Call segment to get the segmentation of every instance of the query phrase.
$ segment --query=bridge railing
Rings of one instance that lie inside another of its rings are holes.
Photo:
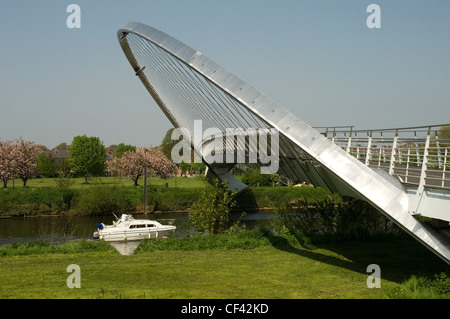
[[[376,169],[381,169],[398,178],[402,184],[422,187],[450,189],[450,124],[436,125],[414,127],[384,129],[356,130],[353,126],[323,127],[315,128],[347,152],[355,157],[367,166]]]

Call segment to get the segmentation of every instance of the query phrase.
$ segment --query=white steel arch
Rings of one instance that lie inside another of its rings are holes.
[[[264,95],[202,54],[170,36],[152,27],[136,22],[129,22],[117,31],[117,35],[121,46],[134,71],[159,106],[175,127],[182,129],[186,135],[195,130],[194,120],[202,120],[203,129],[216,128],[226,136],[226,128],[256,128],[262,130],[276,130],[279,134],[279,139],[270,147],[279,149],[279,168],[278,173],[287,177],[327,188],[333,191],[359,198],[368,202],[448,263],[450,263],[450,243],[431,228],[421,223],[410,211],[411,200],[405,189],[390,175],[382,175],[370,168],[293,114]],[[210,172],[222,179],[228,179],[231,186],[240,190],[246,186],[231,177],[228,172],[236,163],[218,163],[206,161]],[[203,148],[209,141],[203,137],[199,141],[188,140],[193,148],[204,161],[207,147]],[[224,154],[226,145],[222,144]],[[258,161],[255,166],[262,166]]]

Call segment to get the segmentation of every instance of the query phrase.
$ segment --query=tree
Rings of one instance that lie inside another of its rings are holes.
[[[193,203],[189,212],[189,219],[198,233],[216,234],[225,232],[229,227],[231,209],[236,206],[236,202],[234,198],[234,195],[231,190],[227,187],[227,181],[220,182],[217,178],[212,185],[207,185],[201,194],[199,200]]]
[[[49,156],[42,152],[38,154],[36,170],[41,176],[50,177],[51,177],[55,175],[55,171],[52,160]]]
[[[180,141],[176,140],[172,140],[171,137],[172,133],[175,128],[170,128],[166,133],[166,134],[163,139],[161,145],[159,146],[162,152],[167,158],[171,159],[171,156],[172,148]]]
[[[278,176],[279,175],[273,174],[261,174],[260,169],[255,168],[247,167],[242,177],[241,181],[249,186],[273,186],[273,183],[277,180]]]
[[[123,143],[120,143],[117,147],[115,151],[114,157],[122,157],[125,152],[128,151],[132,151],[132,152],[136,151],[136,147],[132,145],[127,145]]]
[[[14,164],[16,172],[16,176],[22,179],[24,188],[29,178],[31,178],[35,176],[37,172],[36,169],[37,164],[36,159],[36,152],[38,147],[32,142],[26,141],[20,139],[16,141],[14,152]]]
[[[14,151],[14,144],[10,141],[4,141],[0,143],[0,180],[3,181],[3,187],[7,189],[7,182],[15,177],[14,159],[13,155]]]
[[[103,144],[98,137],[88,137],[84,134],[83,136],[75,136],[69,149],[70,151],[68,160],[71,168],[75,173],[84,176],[86,185],[88,183],[87,178],[89,176],[98,176],[105,170],[106,150]]]
[[[63,170],[60,170],[57,175],[57,176],[54,180],[57,186],[57,188],[60,193],[62,198],[62,202],[65,207],[69,206],[73,195],[70,194],[69,189],[75,182],[76,181],[72,178],[73,176],[72,172],[67,171]]]
[[[22,140],[21,138],[13,141],[5,141],[1,143],[0,150],[0,180],[2,180],[5,189],[7,186],[7,182],[16,178],[17,177],[21,178],[25,187],[28,179],[32,177],[36,174],[36,158],[35,153],[38,148],[34,143]]]
[[[62,150],[67,150],[68,148],[68,146],[66,142],[63,142],[59,144],[55,147],[55,149]]]
[[[144,175],[144,167],[147,166],[147,176],[153,175],[165,178],[169,177],[176,170],[176,165],[165,156],[160,150],[153,147],[148,148],[140,147],[133,151],[127,151],[123,153],[122,157],[116,157],[108,162],[108,169],[110,169],[113,174],[129,178],[134,181],[134,186],[138,186],[138,181],[140,177]]]
[[[202,162],[200,163],[195,163],[195,162],[191,164],[192,169],[196,171],[201,175],[206,169],[206,164]]]
[[[440,140],[444,140],[444,142],[440,145],[443,147],[449,147],[450,145],[450,141],[449,143],[450,137],[450,125],[443,125],[445,126],[441,126],[438,132],[438,137]]]

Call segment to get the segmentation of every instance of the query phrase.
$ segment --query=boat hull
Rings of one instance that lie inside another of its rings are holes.
[[[162,238],[167,237],[175,233],[175,226],[168,226],[166,227],[160,227],[162,228],[148,230],[144,229],[140,229],[132,230],[134,229],[118,230],[112,230],[110,231],[105,229],[98,232],[98,239],[106,241],[128,241],[141,240],[155,238]]]

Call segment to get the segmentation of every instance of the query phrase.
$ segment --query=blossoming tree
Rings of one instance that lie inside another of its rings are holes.
[[[3,183],[3,187],[7,189],[7,182],[15,178],[15,171],[13,163],[14,159],[13,156],[14,144],[10,141],[4,141],[0,143],[0,179]]]
[[[16,176],[22,179],[24,188],[28,180],[33,177],[36,176],[37,172],[36,168],[37,166],[37,161],[36,152],[39,147],[32,142],[26,141],[19,139],[16,144],[14,156],[15,158],[15,164]]]
[[[158,176],[164,178],[166,178],[173,174],[177,166],[163,154],[159,149],[152,147],[148,148],[140,147],[133,151],[126,151],[121,157],[117,157],[109,161],[108,162],[108,168],[113,174],[129,178],[134,181],[134,186],[138,186],[138,181],[140,177],[144,175],[145,166],[147,171],[147,176]]]
[[[0,144],[0,180],[2,180],[5,189],[7,186],[7,182],[16,178],[21,178],[25,188],[28,179],[36,175],[36,151],[40,148],[32,142],[26,141],[22,139],[18,139],[13,141],[5,141]]]

